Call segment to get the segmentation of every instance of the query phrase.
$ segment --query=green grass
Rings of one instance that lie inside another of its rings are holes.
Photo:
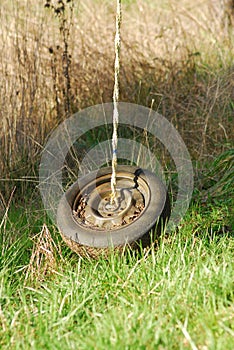
[[[20,232],[20,237],[10,244],[5,241],[1,243],[0,302],[0,349],[7,349],[194,349],[234,349],[234,291],[233,278],[234,262],[233,258],[234,248],[234,238],[230,224],[232,218],[224,201],[216,203],[209,201],[204,208],[199,203],[194,203],[176,232],[161,236],[157,250],[151,249],[136,255],[128,254],[122,257],[112,254],[108,260],[101,259],[97,261],[80,258],[71,252],[61,241],[57,231],[53,226],[48,226],[58,249],[54,254],[56,262],[51,270],[25,279],[26,273],[32,252],[32,241],[28,238],[40,228],[40,221],[35,226],[35,218],[39,212],[33,211],[29,214],[10,210],[4,231],[12,234],[7,236],[8,240],[19,235],[18,219],[28,223]]]
[[[156,248],[120,257],[112,254],[109,259],[90,260],[78,257],[63,243],[57,230],[49,221],[39,202],[36,187],[38,183],[38,167],[42,150],[49,133],[65,118],[68,108],[74,113],[89,106],[112,101],[113,79],[115,8],[113,1],[90,0],[74,3],[74,17],[67,4],[67,21],[59,20],[52,11],[44,7],[46,1],[18,0],[13,3],[4,0],[1,13],[1,31],[0,70],[3,78],[0,92],[1,110],[0,145],[0,349],[63,349],[137,349],[153,349],[232,350],[234,346],[234,239],[233,190],[234,186],[232,136],[234,102],[233,97],[233,28],[225,28],[221,22],[220,4],[182,0],[178,8],[175,1],[165,0],[160,2],[127,0],[123,1],[121,89],[121,100],[150,107],[154,103],[153,108],[165,116],[178,130],[189,150],[196,174],[193,201],[183,221],[174,233],[162,235]],[[79,154],[96,143],[106,140],[107,127],[87,133],[78,144]],[[66,90],[68,81],[64,72],[65,36],[69,28],[70,34],[67,44],[71,60],[70,66],[71,91]],[[141,135],[125,128],[119,130],[120,136],[142,141]],[[162,153],[158,144],[149,143],[151,151]],[[176,173],[170,186],[176,194]],[[170,171],[173,166],[162,157]]]

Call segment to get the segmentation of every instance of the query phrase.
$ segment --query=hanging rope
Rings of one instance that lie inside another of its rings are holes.
[[[111,188],[112,192],[111,197],[111,203],[117,200],[116,189],[116,180],[117,158],[117,153],[118,137],[117,133],[119,116],[118,106],[119,98],[119,83],[120,61],[120,49],[121,43],[120,32],[122,16],[121,9],[121,0],[117,0],[116,17],[116,23],[115,46],[115,64],[114,68],[115,68],[114,74],[115,82],[114,80],[113,103],[113,124],[112,147],[112,165]]]

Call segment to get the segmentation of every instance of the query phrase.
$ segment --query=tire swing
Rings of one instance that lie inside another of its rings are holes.
[[[121,5],[121,0],[117,1],[115,48],[115,80],[113,96],[113,124],[112,147],[112,166],[93,171],[76,181],[63,195],[59,203],[57,213],[57,225],[64,240],[71,249],[80,255],[96,258],[101,255],[107,257],[110,251],[116,250],[122,252],[127,248],[136,249],[149,246],[158,237],[170,215],[170,203],[166,188],[160,179],[151,171],[135,166],[117,165],[117,145],[118,141],[117,132],[119,115],[118,110],[119,93],[120,45]]]

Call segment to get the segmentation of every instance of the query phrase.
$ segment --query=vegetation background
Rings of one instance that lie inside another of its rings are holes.
[[[190,210],[176,231],[169,236],[165,232],[157,243],[157,249],[152,248],[137,255],[119,257],[113,254],[109,260],[92,261],[73,255],[61,240],[56,229],[46,216],[41,204],[37,188],[40,157],[43,146],[53,129],[71,114],[89,106],[112,100],[115,20],[115,1],[106,0],[68,1],[2,0],[0,10],[0,86],[0,231],[0,348],[5,349],[198,349],[234,349],[233,261],[234,245],[233,229],[234,165],[233,136],[234,124],[234,2],[229,0],[178,1],[174,0],[151,1],[123,0],[121,91],[120,101],[136,103],[153,108],[168,118],[178,130],[190,152],[195,172],[195,190]]]

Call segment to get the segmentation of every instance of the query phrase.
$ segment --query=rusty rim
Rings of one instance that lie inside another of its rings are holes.
[[[110,180],[111,174],[104,175],[94,180],[83,188],[77,194],[73,204],[73,215],[76,221],[81,225],[96,230],[114,230],[120,227],[131,224],[135,220],[142,215],[150,200],[150,191],[146,182],[133,174],[124,172],[124,173],[117,173],[117,199],[112,204],[111,197],[111,191]]]

